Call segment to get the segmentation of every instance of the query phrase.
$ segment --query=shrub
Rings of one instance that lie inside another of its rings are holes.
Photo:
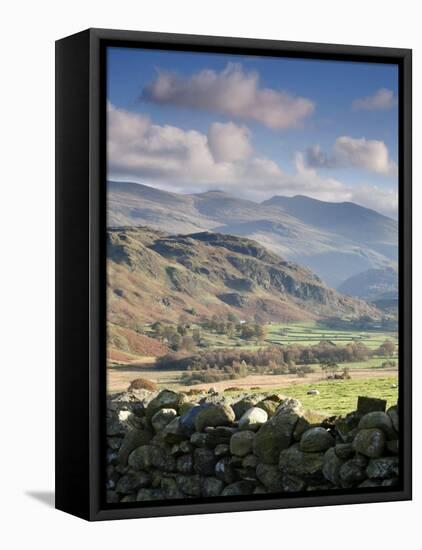
[[[158,388],[157,384],[154,382],[143,378],[139,378],[134,380],[129,384],[128,391],[137,390],[143,389],[151,391],[156,391]]]

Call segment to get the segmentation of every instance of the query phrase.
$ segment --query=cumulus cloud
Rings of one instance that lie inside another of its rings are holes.
[[[357,99],[352,102],[352,108],[355,110],[388,110],[397,104],[397,100],[395,99],[393,91],[385,88],[380,88],[382,89],[377,90],[373,95],[362,98]]]
[[[235,63],[228,63],[224,70],[217,72],[213,70],[203,70],[189,77],[180,76],[174,73],[164,72],[159,72],[157,76],[144,90],[141,98],[159,104],[164,104],[193,109],[215,112],[236,118],[255,120],[272,129],[283,129],[299,126],[315,109],[314,102],[307,98],[294,96],[286,91],[260,87],[259,75],[256,71],[245,72],[241,64]]]
[[[129,179],[176,192],[202,192],[214,187],[222,187],[225,191],[259,201],[274,195],[291,195],[302,194],[328,201],[355,201],[365,205],[371,205],[388,213],[394,213],[394,198],[373,187],[352,188],[335,179],[320,176],[314,167],[310,167],[303,153],[297,153],[295,159],[295,172],[287,173],[274,161],[258,154],[253,148],[249,129],[232,123],[213,123],[206,134],[195,130],[185,130],[169,125],[156,125],[146,116],[121,109],[108,104],[108,139],[107,143],[108,175],[110,179]]]
[[[306,161],[308,166],[314,168],[357,168],[380,174],[389,175],[397,175],[397,164],[390,158],[387,146],[383,141],[375,140],[369,140],[365,138],[355,138],[348,136],[342,136],[337,138],[330,153],[323,152],[318,144],[307,149],[306,154]]]

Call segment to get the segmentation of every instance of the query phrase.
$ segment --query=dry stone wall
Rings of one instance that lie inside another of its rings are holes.
[[[367,487],[394,486],[398,484],[399,468],[398,454],[399,430],[397,405],[386,410],[386,401],[362,397],[358,399],[357,410],[343,417],[328,418],[304,408],[299,401],[276,394],[243,394],[235,398],[215,392],[198,395],[189,395],[169,390],[154,392],[141,390],[111,395],[108,400],[107,433],[107,499],[109,503],[229,496]]]

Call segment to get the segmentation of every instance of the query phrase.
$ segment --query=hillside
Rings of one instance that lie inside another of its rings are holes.
[[[358,300],[346,297],[327,287],[316,275],[304,268],[283,259],[254,241],[229,235],[203,232],[186,235],[171,235],[144,227],[135,228],[109,229],[108,234],[108,321],[119,325],[132,326],[157,320],[177,321],[182,316],[193,319],[197,317],[210,317],[214,314],[235,313],[238,317],[259,322],[308,320],[330,316],[355,317],[365,314],[377,315],[377,310]]]
[[[326,203],[305,197],[274,197],[263,204],[235,197],[218,190],[188,195],[169,192],[134,183],[108,182],[108,227],[115,227],[147,225],[153,228],[175,234],[188,234],[207,230],[250,238],[289,260],[294,261],[309,268],[331,286],[338,287],[345,279],[369,269],[382,269],[396,266],[397,248],[397,222],[376,212],[351,203]]]
[[[397,299],[398,295],[398,275],[396,270],[392,269],[372,269],[354,276],[346,280],[339,288],[342,293],[372,301],[383,299]]]

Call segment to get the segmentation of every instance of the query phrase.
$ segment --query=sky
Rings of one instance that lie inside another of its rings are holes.
[[[179,193],[197,193],[217,189],[259,202],[275,195],[303,195],[334,202],[352,201],[396,218],[398,194],[397,158],[398,154],[398,70],[396,65],[168,51],[109,47],[107,53],[107,138],[108,178],[119,181],[132,181]]]

